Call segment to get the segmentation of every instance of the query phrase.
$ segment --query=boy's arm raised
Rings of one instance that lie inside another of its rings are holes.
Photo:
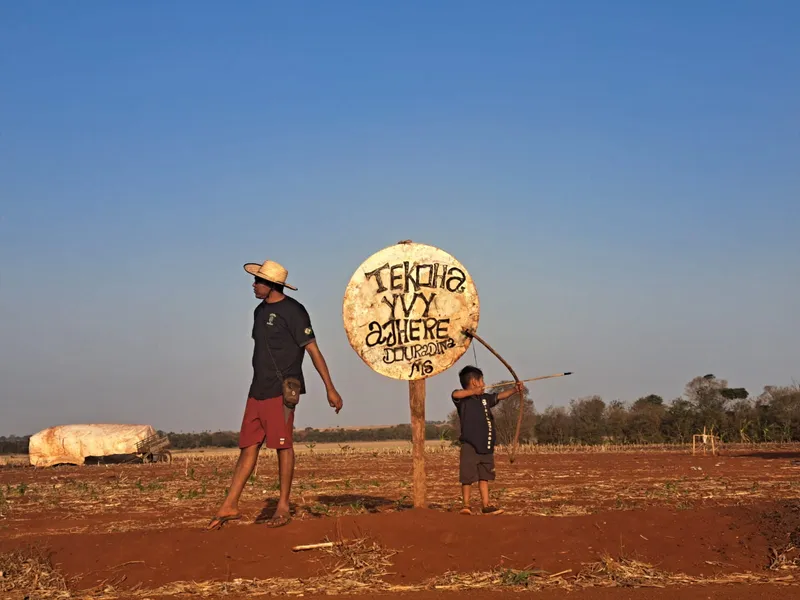
[[[515,384],[515,386],[498,394],[497,397],[498,400],[503,400],[508,398],[518,393],[522,394],[524,389],[522,382]]]
[[[479,389],[460,389],[454,390],[451,394],[451,398],[455,400],[466,398],[475,395],[479,395],[483,393],[484,387]]]

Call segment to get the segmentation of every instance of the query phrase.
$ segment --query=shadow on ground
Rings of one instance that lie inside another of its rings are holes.
[[[742,457],[753,458],[761,458],[767,460],[796,460],[800,461],[800,451],[795,452],[754,452],[738,455]]]
[[[342,494],[340,495],[320,495],[316,499],[303,504],[298,504],[293,501],[289,512],[294,516],[304,514],[318,518],[329,516],[331,511],[335,509],[349,509],[356,513],[377,513],[381,512],[407,510],[413,507],[410,498],[392,499],[386,497],[352,494]],[[265,501],[264,506],[256,518],[256,522],[260,523],[272,518],[277,508],[277,497]]]

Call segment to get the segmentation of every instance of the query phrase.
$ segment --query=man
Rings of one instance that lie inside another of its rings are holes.
[[[329,405],[338,413],[344,404],[333,384],[324,358],[317,344],[308,312],[298,301],[284,294],[284,288],[298,289],[286,283],[288,271],[274,261],[267,261],[262,264],[246,263],[243,268],[256,278],[253,284],[254,295],[262,301],[255,309],[252,336],[254,340],[253,375],[240,432],[239,441],[240,452],[229,492],[218,512],[208,525],[208,529],[219,529],[226,521],[239,519],[238,502],[245,485],[255,467],[261,445],[277,451],[280,482],[280,497],[275,513],[266,523],[272,527],[284,526],[290,519],[289,500],[295,464],[292,434],[295,409],[284,402],[281,376],[296,378],[300,383],[300,394],[306,394],[302,368],[304,356],[308,353],[325,386]]]

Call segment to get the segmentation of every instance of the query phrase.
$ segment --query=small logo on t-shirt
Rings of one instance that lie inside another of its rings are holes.
[[[277,315],[274,313],[270,313],[269,316],[267,324],[271,326],[273,325],[273,322]]]
[[[311,327],[307,327],[306,329],[305,327],[304,333],[307,335],[311,335],[312,331],[312,329]]]

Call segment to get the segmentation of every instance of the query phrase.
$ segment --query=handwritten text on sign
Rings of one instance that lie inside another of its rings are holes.
[[[384,261],[375,260],[381,253],[373,256],[354,275],[345,298],[345,326],[352,345],[374,370],[395,378],[414,379],[430,376],[447,368],[463,354],[468,344],[462,334],[463,327],[476,327],[479,307],[475,288],[463,266],[451,256],[436,248],[415,244],[403,244],[380,251],[388,255]],[[348,327],[348,299],[355,310],[349,311],[354,318],[361,317],[360,327]]]

